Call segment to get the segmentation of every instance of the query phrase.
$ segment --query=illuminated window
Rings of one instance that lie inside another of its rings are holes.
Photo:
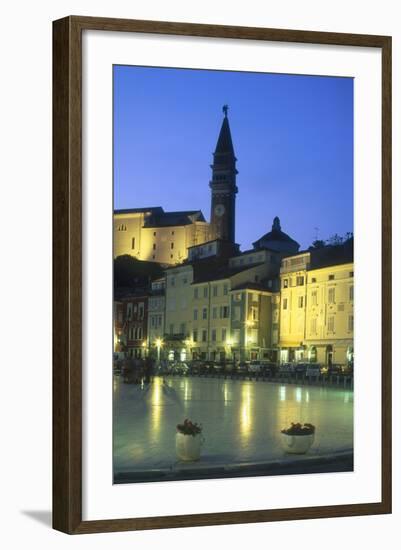
[[[312,301],[312,305],[315,306],[318,304],[318,296],[317,291],[312,291],[311,295]]]
[[[283,288],[288,288],[288,279],[284,279],[283,282]]]
[[[354,300],[354,287],[353,285],[349,287],[349,300],[352,301]]]
[[[348,331],[353,331],[354,323],[354,316],[352,315],[351,314],[348,318]]]

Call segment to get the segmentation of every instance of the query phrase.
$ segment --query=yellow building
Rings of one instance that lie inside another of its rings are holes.
[[[114,257],[127,254],[140,260],[153,261],[168,265],[180,263],[188,257],[188,248],[194,245],[202,243],[208,240],[209,230],[209,225],[205,220],[201,211],[166,212],[160,207],[151,207],[153,208],[117,210],[114,213]]]
[[[305,326],[305,337],[304,341],[308,358],[323,364],[337,364],[346,365],[353,362],[354,299],[353,262],[339,265],[310,270],[308,274]]]
[[[353,363],[353,326],[354,322],[353,303],[353,262],[343,260],[352,257],[352,245],[348,245],[305,252],[283,259],[280,271],[280,299],[279,342],[281,362],[317,362],[324,365],[337,364],[345,366]]]
[[[310,262],[310,253],[307,252],[288,257],[282,260],[280,271],[280,285],[281,289],[280,312],[280,362],[301,361],[304,359],[305,318],[306,304],[307,272]]]

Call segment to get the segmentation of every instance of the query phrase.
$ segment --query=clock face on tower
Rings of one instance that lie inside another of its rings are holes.
[[[225,208],[223,204],[217,204],[214,209],[214,211],[215,215],[220,217],[221,216],[224,214],[225,210]]]

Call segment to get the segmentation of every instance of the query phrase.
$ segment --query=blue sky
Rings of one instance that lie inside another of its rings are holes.
[[[274,215],[280,217],[282,228],[306,249],[316,236],[325,239],[336,233],[343,234],[353,230],[353,79],[345,78],[181,69],[114,66],[114,205],[115,209],[154,206],[161,206],[166,210],[184,210],[201,209],[208,221],[210,216],[210,165],[223,117],[222,105],[229,104],[229,118],[238,168],[237,187],[236,240],[244,250],[270,229]]]

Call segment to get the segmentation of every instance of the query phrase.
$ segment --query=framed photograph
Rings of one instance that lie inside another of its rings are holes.
[[[71,16],[53,23],[53,210],[54,252],[53,471],[53,527],[70,534],[391,513],[391,37]]]

